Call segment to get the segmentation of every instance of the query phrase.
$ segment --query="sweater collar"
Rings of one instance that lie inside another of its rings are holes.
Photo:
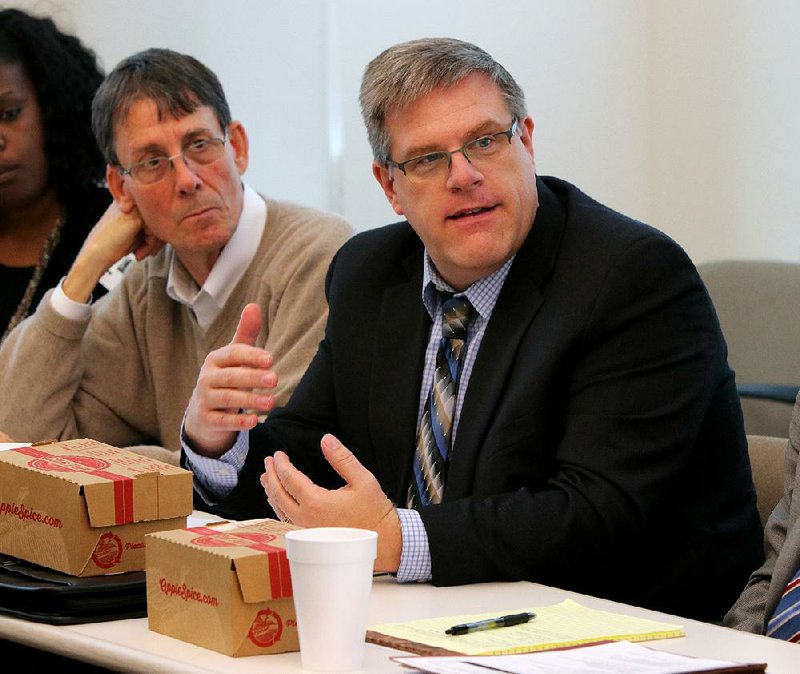
[[[267,207],[266,203],[247,183],[243,183],[244,195],[242,213],[233,234],[217,260],[203,286],[199,287],[177,257],[173,250],[169,251],[169,271],[166,290],[170,298],[187,306],[192,310],[202,328],[206,331],[222,310],[234,289],[249,267],[256,253],[266,225]]]

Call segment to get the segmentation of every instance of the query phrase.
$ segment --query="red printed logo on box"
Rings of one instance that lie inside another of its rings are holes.
[[[269,608],[258,612],[252,624],[248,633],[248,637],[257,647],[269,647],[281,640],[283,626],[280,616]]]
[[[34,458],[27,465],[42,471],[85,473],[113,481],[114,501],[116,524],[125,524],[133,521],[133,479],[125,476],[112,473],[105,470],[112,464],[108,461],[94,457],[80,456],[64,456],[52,455],[36,447],[19,447],[11,450]]]
[[[217,531],[208,527],[194,527],[187,530],[200,535],[191,540],[192,544],[205,547],[217,547],[240,546],[267,553],[268,559],[270,589],[273,599],[292,597],[292,587],[288,561],[285,549],[278,546],[269,545],[279,537],[277,535],[259,532],[245,532]]]
[[[255,532],[238,533],[222,532],[213,532],[196,538],[191,541],[193,544],[205,547],[220,547],[241,546],[269,551],[274,550],[270,545],[263,549],[259,546],[264,546],[277,538],[275,535]],[[189,529],[196,532],[199,529]]]
[[[78,472],[83,473],[104,470],[111,465],[108,461],[92,457],[78,456],[58,456],[46,455],[34,459],[29,462],[29,466],[38,470],[57,472]]]
[[[122,546],[120,538],[112,532],[107,532],[100,537],[92,555],[92,559],[98,567],[106,569],[113,567],[120,562],[122,553]]]

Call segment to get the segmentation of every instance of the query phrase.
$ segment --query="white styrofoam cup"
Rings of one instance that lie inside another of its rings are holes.
[[[363,664],[367,615],[374,563],[377,553],[377,532],[352,528],[323,527],[288,531],[285,536],[297,617],[302,669],[318,672],[346,672],[360,669]]]

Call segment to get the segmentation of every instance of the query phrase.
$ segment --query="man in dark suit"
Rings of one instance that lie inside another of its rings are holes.
[[[330,268],[326,285],[330,311],[324,340],[290,402],[257,427],[254,411],[270,409],[271,399],[264,390],[275,383],[268,356],[252,346],[259,308],[246,307],[233,342],[207,358],[185,418],[184,462],[194,470],[200,506],[231,517],[277,516],[302,526],[354,526],[379,531],[377,569],[396,573],[399,580],[429,580],[438,585],[526,579],[702,619],[720,620],[747,577],[762,560],[761,535],[739,404],[720,329],[705,288],[686,254],[664,234],[603,207],[565,181],[536,176],[530,119],[521,91],[508,72],[479,47],[453,39],[427,39],[393,46],[367,65],[360,100],[375,158],[373,172],[396,212],[408,221],[360,234],[341,248]]]

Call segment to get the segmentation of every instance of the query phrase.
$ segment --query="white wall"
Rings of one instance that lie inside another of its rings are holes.
[[[647,97],[640,94],[647,83],[647,63],[642,61],[647,15],[640,3],[623,0],[566,0],[532,3],[510,0],[461,0],[456,3],[407,0],[400,4],[344,0],[336,4],[342,42],[347,45],[343,86],[348,155],[344,167],[344,211],[361,226],[372,226],[394,216],[377,185],[365,191],[362,183],[371,180],[369,149],[356,103],[362,70],[369,60],[394,42],[426,36],[445,35],[477,42],[508,68],[526,93],[527,105],[535,123],[534,136],[538,173],[557,175],[581,186],[585,191],[638,218],[648,216],[648,175],[644,168],[648,162]]]
[[[660,228],[678,240],[697,262],[726,257],[800,260],[800,238],[796,230],[793,203],[798,181],[800,74],[800,6],[791,0],[477,0],[406,0],[402,3],[358,0],[14,0],[10,4],[50,15],[96,50],[106,70],[135,50],[159,45],[192,53],[216,71],[225,86],[234,116],[244,121],[251,137],[251,165],[246,178],[260,191],[343,213],[360,230],[396,219],[371,175],[370,155],[356,100],[363,66],[382,49],[397,41],[432,35],[448,35],[474,41],[489,51],[513,73],[525,91],[534,121],[538,171],[571,180],[600,201]]]
[[[652,87],[650,129],[653,151],[649,161],[652,189],[651,218],[678,238],[697,259],[734,257],[800,260],[800,214],[795,206],[800,183],[800,5],[793,0],[660,0],[652,3]]]
[[[218,2],[203,0],[68,0],[44,3],[40,1],[28,2],[41,9],[45,5],[61,7],[62,22],[98,52],[106,72],[127,55],[149,47],[165,47],[192,54],[213,69],[223,83],[233,116],[244,122],[251,142],[251,161],[246,178],[260,190],[282,197],[324,207],[328,200],[324,72],[321,67],[325,34],[325,16],[316,0],[245,0]]]

